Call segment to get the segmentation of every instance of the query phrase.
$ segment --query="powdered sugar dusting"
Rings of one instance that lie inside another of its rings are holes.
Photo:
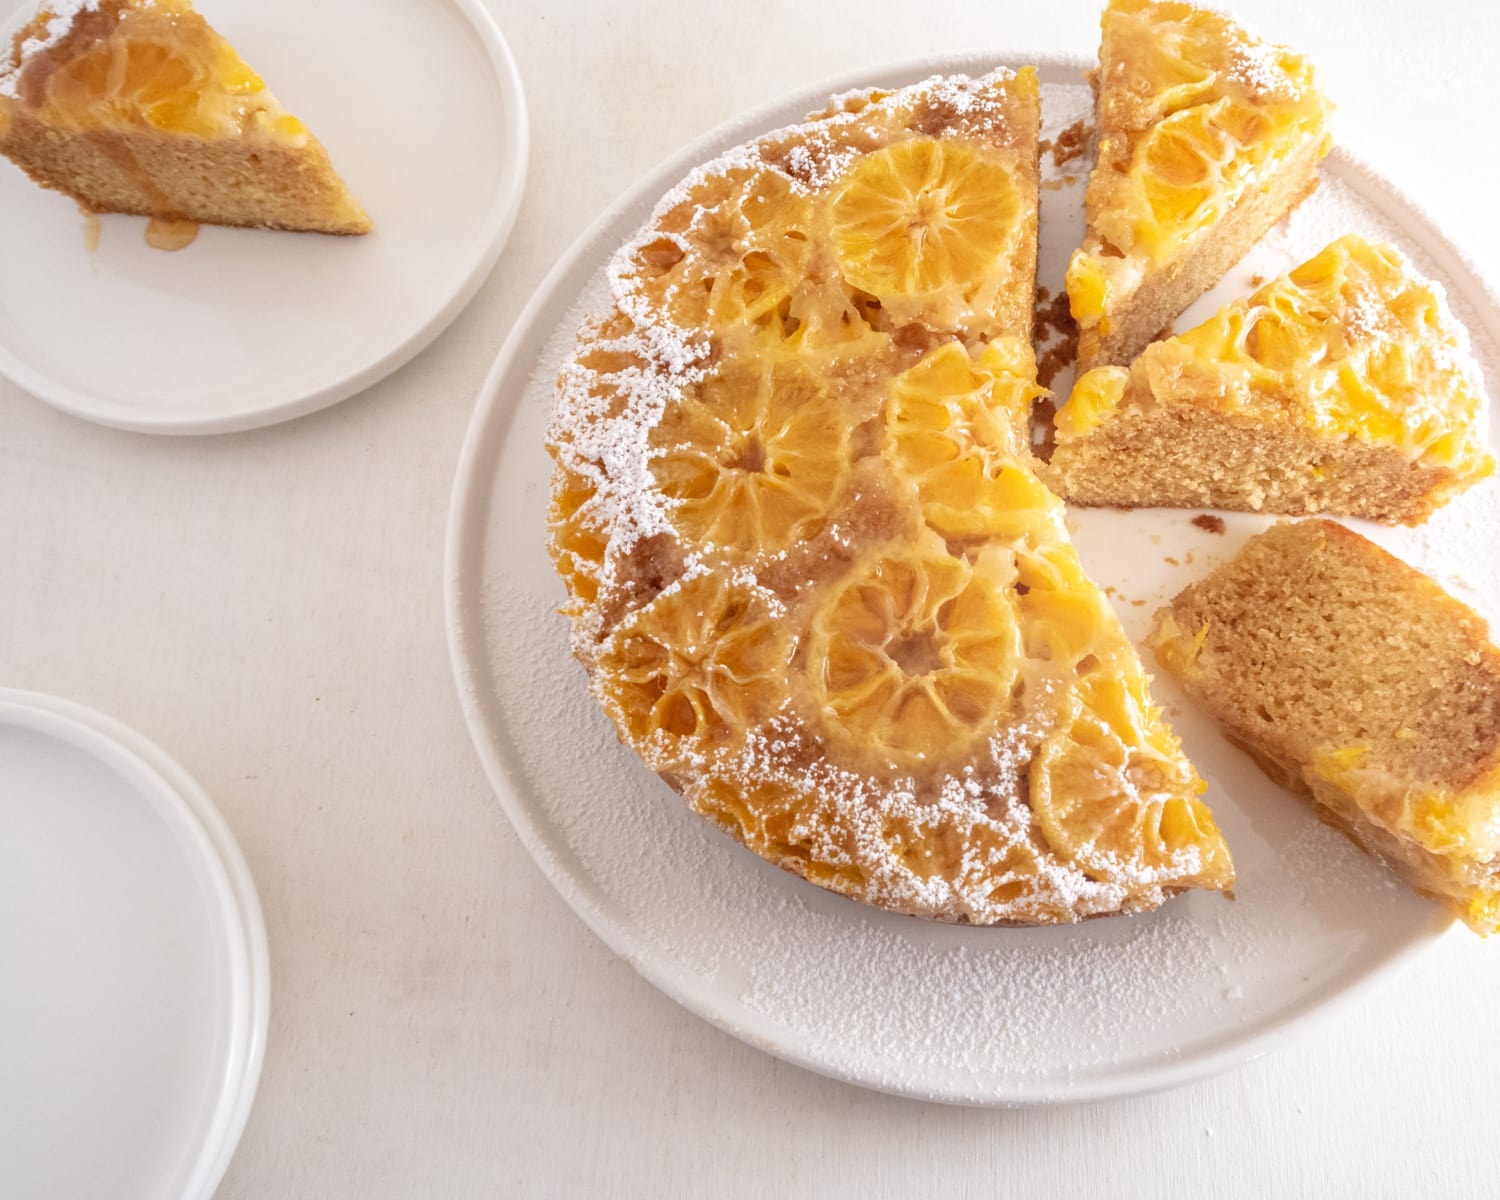
[[[1300,87],[1278,61],[1276,48],[1257,41],[1235,40],[1229,48],[1228,76],[1235,82],[1257,96],[1294,99],[1302,93]]]
[[[1382,308],[1378,297],[1362,287],[1346,294],[1346,306],[1340,315],[1340,322],[1348,335],[1354,340],[1363,341],[1377,335],[1384,322]]]
[[[708,182],[741,173],[774,173],[800,194],[824,188],[841,174],[858,151],[845,142],[863,110],[879,96],[882,104],[898,112],[919,105],[942,109],[947,126],[972,133],[993,132],[1005,118],[993,88],[1015,74],[1002,66],[977,79],[938,76],[894,93],[853,92],[838,96],[825,112],[731,149],[694,168],[656,203],[649,221],[612,258],[606,271],[614,317],[607,307],[582,325],[578,345],[590,351],[584,360],[569,359],[560,371],[556,414],[548,435],[562,466],[593,491],[586,505],[590,522],[607,537],[603,585],[610,587],[619,561],[642,540],[667,531],[666,503],[651,477],[649,437],[671,399],[709,376],[710,341],[701,333],[674,325],[642,292],[639,254],[648,243],[690,250],[681,236],[663,227],[668,215],[688,207],[694,226],[704,217],[694,198]],[[584,614],[579,626],[581,653],[597,631],[597,614]],[[603,357],[608,367],[593,366]]]

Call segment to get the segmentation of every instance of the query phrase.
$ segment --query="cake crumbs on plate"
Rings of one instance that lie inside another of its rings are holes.
[[[1049,388],[1058,374],[1075,360],[1077,352],[1078,328],[1072,316],[1067,291],[1061,291],[1053,297],[1045,287],[1039,287],[1037,293],[1034,315],[1036,345],[1042,348],[1037,363],[1037,381],[1039,386]]]
[[[1044,144],[1044,151],[1050,150],[1054,166],[1059,168],[1082,156],[1094,131],[1086,119],[1080,118],[1060,132],[1054,140]],[[1063,177],[1070,178],[1076,183],[1076,177]]]

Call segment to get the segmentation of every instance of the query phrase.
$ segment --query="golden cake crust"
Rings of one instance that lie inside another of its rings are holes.
[[[1038,924],[1151,908],[1186,887],[1228,888],[1233,867],[1198,793],[1202,786],[1149,700],[1139,662],[1099,590],[1087,581],[1062,527],[1060,503],[1035,478],[1025,425],[1036,388],[1029,339],[1035,266],[1038,90],[1033,72],[1005,73],[843,96],[803,125],[769,134],[700,168],[663,200],[645,229],[610,264],[611,309],[585,326],[559,381],[559,406],[547,440],[555,460],[551,552],[568,590],[575,651],[622,739],[699,811],[767,859],[827,888],[894,910],[952,922]]]

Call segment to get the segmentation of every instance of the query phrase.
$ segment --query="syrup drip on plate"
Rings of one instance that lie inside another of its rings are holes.
[[[196,239],[200,228],[196,221],[160,218],[150,218],[145,233],[145,241],[153,248],[169,252],[183,250]]]

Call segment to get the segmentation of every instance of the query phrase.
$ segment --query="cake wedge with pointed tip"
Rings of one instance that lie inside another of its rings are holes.
[[[64,192],[90,213],[115,212],[215,224],[341,234],[364,234],[371,229],[370,219],[332,167],[326,149],[301,121],[287,111],[234,49],[184,0],[49,0],[0,50],[0,151],[42,186]]]
[[[1451,314],[1440,286],[1422,277],[1397,249],[1350,234],[1190,331],[1149,345],[1129,369],[1103,366],[1084,375],[1057,414],[1049,480],[1064,497],[1076,503],[1133,506],[1200,507],[1291,514],[1332,513],[1416,525],[1442,504],[1494,471],[1495,461],[1485,442],[1485,392],[1466,332]]]
[[[1265,44],[1224,15],[1173,0],[1111,0],[1103,13],[1100,64],[1093,78],[1097,99],[1098,155],[1086,195],[1087,233],[1067,272],[1067,290],[1072,313],[1079,326],[1079,368],[1128,362],[1316,187],[1318,162],[1331,146],[1325,127],[1330,108],[1306,59],[1284,47]]]

